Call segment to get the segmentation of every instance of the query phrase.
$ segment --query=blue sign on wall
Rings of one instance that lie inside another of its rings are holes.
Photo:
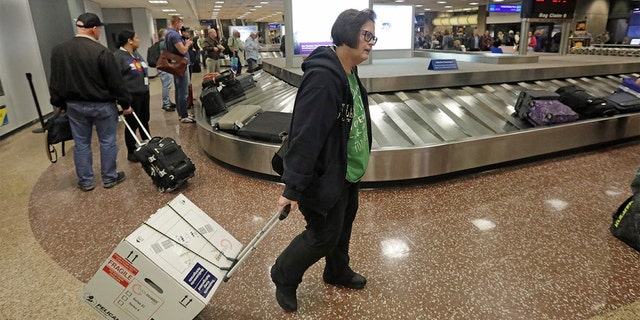
[[[458,70],[457,60],[453,59],[432,59],[429,63],[428,70],[440,71],[441,70]]]

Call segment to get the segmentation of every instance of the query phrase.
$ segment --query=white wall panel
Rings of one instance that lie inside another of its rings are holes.
[[[1,0],[0,8],[0,43],[9,44],[0,46],[0,77],[5,95],[0,97],[0,104],[6,105],[7,114],[9,122],[6,126],[0,126],[0,137],[32,121],[38,117],[29,85],[25,74],[30,72],[33,76],[34,86],[44,115],[54,110],[49,103],[48,83],[45,75],[29,5],[28,0]]]

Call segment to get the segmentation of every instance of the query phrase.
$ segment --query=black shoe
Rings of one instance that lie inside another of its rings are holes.
[[[350,278],[342,280],[337,280],[329,279],[323,276],[323,279],[325,283],[333,285],[340,286],[352,289],[363,289],[366,284],[366,278],[359,274],[354,272]]]
[[[81,189],[81,190],[87,192],[85,191],[90,191],[94,190],[94,184],[86,185],[81,185],[79,182],[78,184],[78,188]]]
[[[297,311],[297,304],[296,289],[294,288],[280,286],[276,285],[276,298],[279,305],[282,309],[288,312],[293,312]]]
[[[125,174],[124,172],[118,172],[117,174],[117,178],[113,181],[105,183],[103,184],[104,188],[111,188],[122,182],[126,179]]]
[[[134,153],[128,153],[127,158],[128,161],[133,162],[140,162],[140,160],[136,157]]]
[[[286,286],[278,284],[277,277],[277,273],[275,265],[271,267],[270,275],[272,280],[276,285],[276,299],[280,307],[287,312],[293,312],[297,311],[297,306],[296,287]]]

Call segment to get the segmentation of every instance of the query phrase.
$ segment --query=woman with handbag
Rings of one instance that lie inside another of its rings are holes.
[[[131,107],[148,133],[149,131],[150,109],[150,100],[148,70],[147,64],[137,51],[140,45],[140,41],[136,33],[131,30],[122,30],[117,38],[119,49],[114,52],[114,55],[126,84],[127,89],[132,96]],[[137,147],[135,139],[129,131],[125,128],[125,143],[128,151],[127,160],[134,162],[139,162],[134,153]],[[146,135],[142,133],[142,129],[136,120],[133,114],[125,115],[125,119],[134,132],[140,132],[142,139],[146,139]]]
[[[291,241],[278,258],[271,270],[271,277],[276,286],[276,300],[285,311],[292,312],[297,310],[296,291],[306,270],[322,258],[326,261],[323,276],[324,283],[354,289],[363,289],[367,283],[366,278],[352,270],[350,266],[349,247],[352,228],[358,208],[359,183],[368,165],[371,146],[371,124],[366,90],[358,79],[356,66],[369,58],[370,53],[377,40],[375,36],[375,13],[369,9],[361,10],[350,9],[341,13],[335,21],[331,31],[334,46],[322,46],[315,49],[302,64],[303,78],[297,92],[287,144],[289,148],[284,156],[282,180],[286,185],[277,202],[279,211],[283,211],[289,205],[292,212],[299,208],[307,223],[305,230]]]

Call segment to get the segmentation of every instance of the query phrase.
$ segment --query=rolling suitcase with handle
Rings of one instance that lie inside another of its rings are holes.
[[[134,111],[133,116],[140,125],[147,138],[147,140],[141,142],[123,117],[123,121],[130,132],[136,141],[137,148],[134,152],[134,154],[141,164],[143,169],[150,177],[160,192],[169,192],[173,191],[179,187],[189,179],[194,176],[195,166],[189,157],[184,153],[181,147],[173,138],[167,137],[151,137],[142,124]]]
[[[216,128],[220,130],[231,131],[235,134],[241,128],[245,126],[249,121],[262,111],[261,107],[257,105],[238,105],[228,109],[228,112],[221,117],[216,124]]]
[[[135,230],[121,241],[99,268],[78,297],[84,304],[106,319],[130,319],[189,320],[194,319],[209,303],[223,282],[227,282],[274,227],[288,216],[289,206],[280,212],[276,212],[251,241],[245,246],[206,213],[181,193],[147,219]]]

